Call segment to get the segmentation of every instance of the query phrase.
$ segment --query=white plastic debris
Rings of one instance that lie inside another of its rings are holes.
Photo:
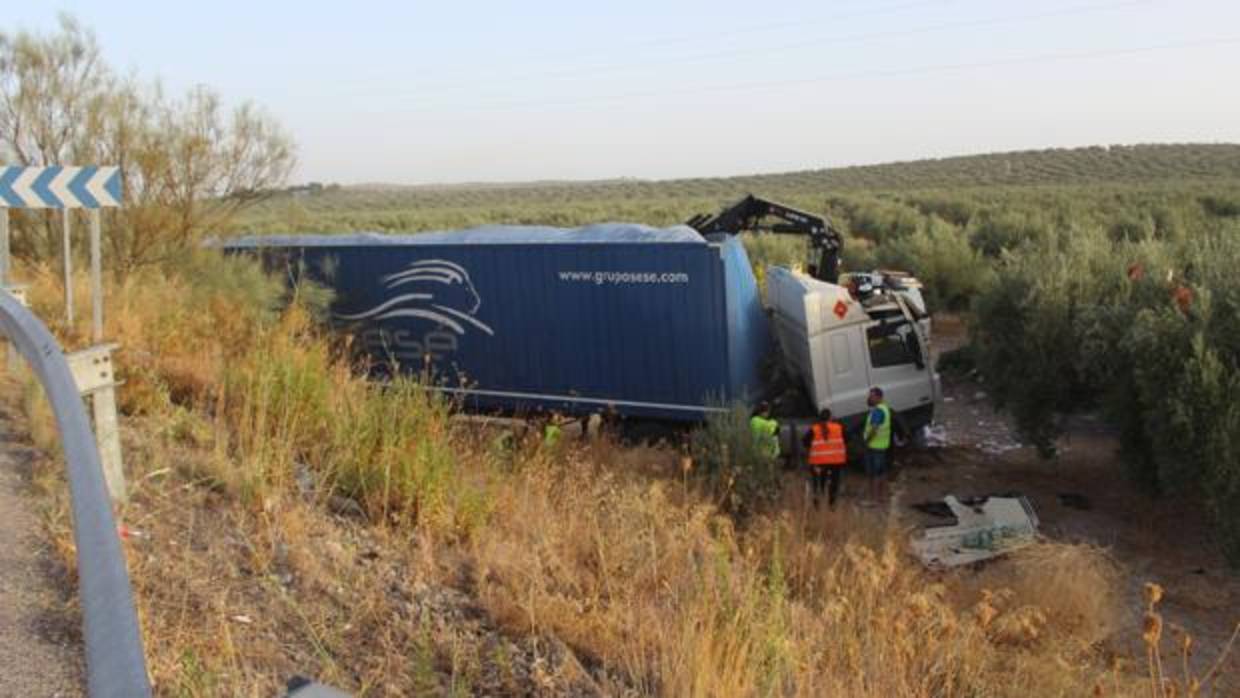
[[[997,456],[1023,448],[1023,444],[1015,441],[996,438],[991,438],[979,442],[976,446],[979,450],[989,455]]]
[[[927,448],[939,448],[946,447],[949,443],[946,427],[941,424],[934,424],[930,425],[926,425],[923,429],[922,437]]]
[[[997,557],[1035,542],[1039,521],[1026,497],[990,497],[980,504],[972,506],[963,504],[954,496],[949,495],[943,499],[957,519],[956,525],[932,527],[926,529],[911,541],[911,547],[915,555],[928,567],[937,568],[960,566]]]

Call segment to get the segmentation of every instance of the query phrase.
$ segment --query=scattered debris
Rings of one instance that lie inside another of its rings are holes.
[[[252,618],[247,615],[242,614],[231,616],[231,620],[242,624],[249,625],[253,623]]]
[[[988,438],[978,443],[976,446],[979,450],[989,455],[997,456],[1023,448],[1023,444],[1016,441],[997,438]]]
[[[923,427],[922,436],[924,443],[927,448],[941,448],[946,447],[949,443],[946,428],[943,424],[934,424]]]
[[[909,505],[913,509],[922,513],[939,518],[956,519],[956,514],[945,500],[926,500]],[[1023,495],[1013,492],[1002,492],[979,496],[957,498],[958,502],[966,507],[975,509],[982,506],[992,498],[1019,498]]]
[[[1036,540],[1038,520],[1027,498],[1023,496],[1007,497],[988,497],[970,506],[950,494],[943,501],[958,521],[955,525],[926,528],[921,535],[910,541],[913,552],[926,566],[935,568],[959,566],[993,558],[1032,543]]]

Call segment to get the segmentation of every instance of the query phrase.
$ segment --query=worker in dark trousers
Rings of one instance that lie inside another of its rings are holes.
[[[893,417],[892,411],[886,402],[881,387],[872,387],[866,400],[870,408],[866,418],[863,435],[866,448],[865,455],[865,471],[869,481],[869,498],[872,503],[884,502],[886,495],[886,480],[890,464],[890,452],[892,443]]]
[[[847,460],[847,452],[843,425],[833,420],[829,409],[824,409],[820,412],[818,421],[812,424],[804,439],[807,452],[807,463],[811,480],[811,489],[814,507],[819,508],[821,496],[825,489],[828,499],[828,506],[834,509]]]

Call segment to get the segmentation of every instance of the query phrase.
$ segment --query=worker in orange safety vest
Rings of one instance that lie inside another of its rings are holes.
[[[808,454],[807,461],[810,473],[812,497],[815,508],[819,508],[821,493],[827,491],[829,508],[834,508],[847,460],[847,452],[843,425],[831,419],[831,410],[823,409],[819,415],[819,420],[812,424],[804,439]]]

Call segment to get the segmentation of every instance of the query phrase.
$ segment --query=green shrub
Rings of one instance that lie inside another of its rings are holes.
[[[924,195],[910,198],[909,203],[927,216],[936,216],[958,227],[964,227],[968,225],[976,211],[976,204],[968,199],[953,195]]]
[[[932,215],[917,232],[902,240],[879,246],[874,253],[880,266],[913,272],[925,286],[928,304],[932,310],[959,310],[967,307],[973,297],[991,281],[992,270],[988,262],[971,247],[961,230]]]
[[[1147,216],[1126,215],[1111,225],[1109,232],[1111,239],[1116,242],[1138,242],[1156,237],[1156,225],[1153,219]]]
[[[878,244],[901,240],[917,232],[922,227],[923,217],[919,211],[901,203],[878,199],[864,199],[857,201],[844,201],[842,208],[843,218],[847,223],[848,230],[852,235],[866,238]]]
[[[1236,196],[1214,195],[1202,197],[1201,202],[1206,211],[1212,215],[1223,217],[1235,217],[1240,216],[1240,197]]]
[[[1006,250],[1012,250],[1023,244],[1036,244],[1046,239],[1049,233],[1049,227],[1046,221],[1036,214],[1007,211],[998,214],[988,211],[975,219],[969,234],[969,244],[976,250],[988,257],[997,258]]]
[[[264,331],[252,350],[228,366],[218,407],[223,432],[220,439],[229,446],[238,466],[224,469],[218,478],[247,502],[258,502],[271,493],[291,486],[297,464],[303,464],[324,487],[321,492],[350,498],[373,520],[422,526],[444,536],[469,536],[485,519],[491,510],[483,473],[472,479],[460,471],[448,417],[451,404],[413,379],[401,376],[381,384],[357,374],[334,352],[300,305],[293,305],[274,326]]]
[[[711,414],[703,425],[692,433],[690,447],[695,463],[694,471],[707,485],[722,508],[733,513],[744,514],[773,499],[780,490],[780,465],[753,436],[749,425],[750,413],[746,406],[738,403],[730,406],[727,410]]]

